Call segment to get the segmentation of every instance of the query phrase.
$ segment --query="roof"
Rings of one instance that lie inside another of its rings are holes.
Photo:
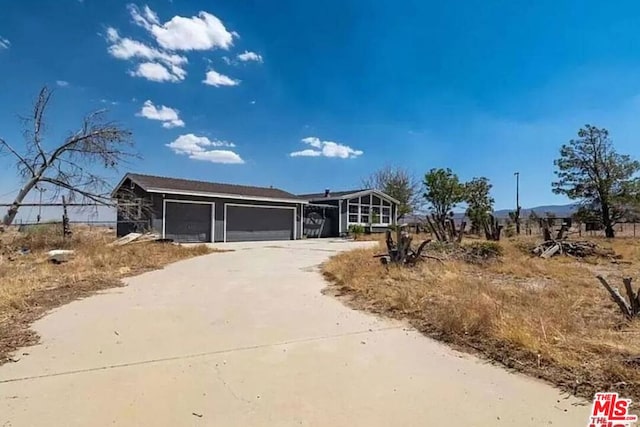
[[[344,191],[340,191],[336,192],[332,191],[330,192],[329,197],[325,197],[325,192],[319,193],[306,194],[298,195],[298,197],[303,198],[308,200],[323,199],[330,199],[343,198],[341,197],[369,190],[367,189],[358,189],[356,190]]]
[[[331,200],[344,199],[360,196],[369,193],[374,193],[396,204],[401,204],[398,200],[379,190],[375,189],[357,189],[359,190],[341,191],[330,191],[328,198],[324,192],[320,193],[304,194],[297,196],[300,198],[311,201]]]
[[[280,189],[269,187],[261,187],[191,180],[131,173],[127,173],[123,178],[114,191],[115,192],[128,177],[147,192],[163,192],[177,194],[197,195],[206,196],[230,196],[234,198],[254,199],[259,200],[263,199],[272,200],[290,201],[299,203],[307,201],[305,199]]]

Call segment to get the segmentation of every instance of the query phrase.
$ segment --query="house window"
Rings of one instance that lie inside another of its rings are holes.
[[[373,224],[380,225],[387,225],[391,224],[391,212],[392,206],[390,202],[372,194],[352,199],[348,201],[348,223],[353,223],[367,225]]]

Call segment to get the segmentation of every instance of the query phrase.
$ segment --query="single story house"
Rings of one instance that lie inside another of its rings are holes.
[[[258,187],[218,183],[127,173],[111,193],[118,205],[117,224],[117,235],[122,236],[134,231],[153,230],[165,238],[181,242],[222,242],[284,240],[302,239],[304,207],[308,204],[308,200],[279,189],[268,187]]]
[[[329,190],[320,193],[297,195],[309,203],[304,207],[305,214],[304,228],[306,237],[334,237],[346,235],[351,225],[363,225],[368,232],[384,232],[389,226],[397,224],[397,213],[399,201],[381,191],[373,189],[361,189],[357,190],[333,192]]]

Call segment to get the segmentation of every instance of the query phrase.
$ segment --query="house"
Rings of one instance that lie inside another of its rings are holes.
[[[181,242],[227,242],[301,239],[303,235],[303,208],[308,204],[308,200],[279,189],[218,183],[127,173],[111,193],[118,204],[117,224],[117,235],[122,236],[134,231],[153,230],[165,238]]]
[[[329,190],[320,193],[297,195],[308,202],[304,209],[304,228],[306,237],[333,237],[347,235],[350,225],[361,225],[371,232],[383,232],[391,225],[397,225],[397,212],[399,201],[381,191],[373,189],[361,189],[357,190],[333,192]]]

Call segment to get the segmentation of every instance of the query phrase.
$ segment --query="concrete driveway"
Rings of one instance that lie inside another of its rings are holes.
[[[437,425],[474,426],[586,426],[589,409],[570,397],[566,399],[549,385],[518,375],[452,350],[400,324],[349,309],[336,300],[320,293],[325,285],[317,266],[331,255],[358,246],[344,241],[309,240],[296,242],[228,244],[235,252],[213,254],[185,261],[127,280],[127,285],[57,309],[35,324],[43,343],[18,352],[19,362],[0,366],[0,426],[368,426],[414,426]]]

